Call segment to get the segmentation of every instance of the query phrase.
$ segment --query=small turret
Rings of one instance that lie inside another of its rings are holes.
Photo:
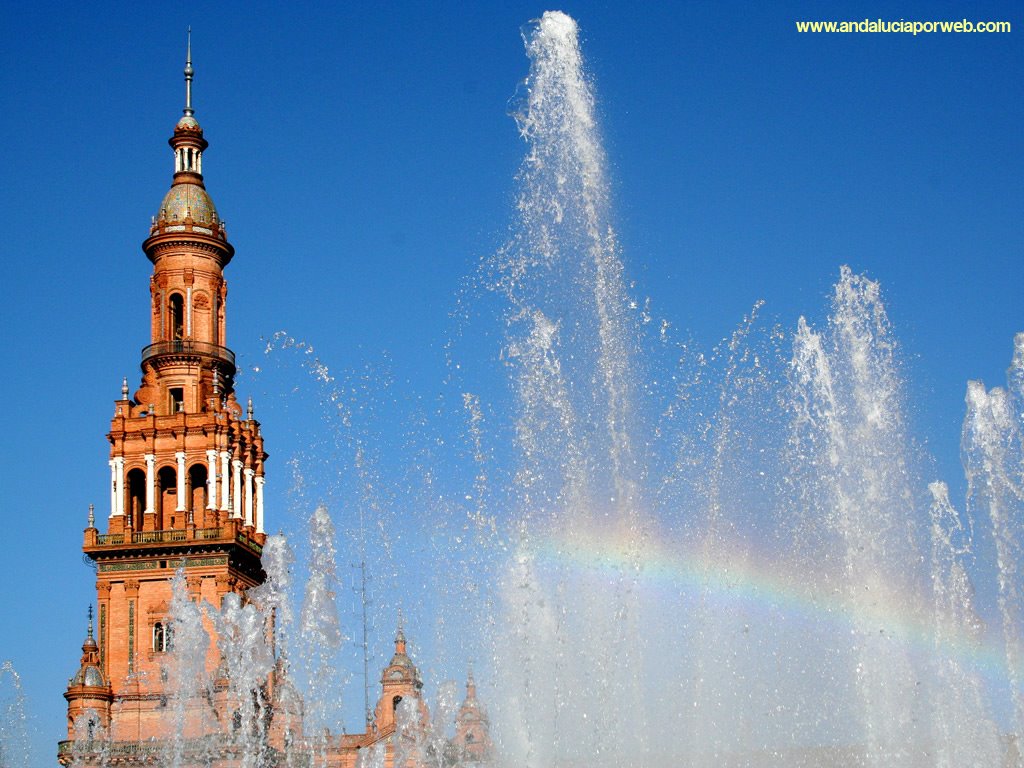
[[[421,695],[423,685],[419,671],[407,653],[407,642],[400,619],[394,641],[395,651],[391,660],[381,673],[382,694],[376,708],[375,721],[378,733],[395,726],[396,712],[400,703],[407,698],[415,699],[418,703],[421,722],[427,722],[427,711]]]
[[[101,669],[102,663],[100,649],[93,635],[93,613],[90,605],[88,612],[88,626],[87,635],[82,646],[82,654],[79,669],[69,681],[65,697],[68,702],[68,738],[72,740],[84,736],[91,739],[109,724],[110,706],[113,696],[109,685]],[[85,727],[85,734],[81,732]]]
[[[492,753],[492,743],[489,733],[489,720],[485,709],[476,697],[476,686],[471,664],[467,674],[466,697],[456,717],[456,730],[453,743],[465,764],[474,764],[488,762]]]

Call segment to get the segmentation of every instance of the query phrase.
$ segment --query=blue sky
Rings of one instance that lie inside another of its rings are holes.
[[[0,659],[11,659],[22,676],[41,750],[62,736],[65,681],[75,668],[93,586],[79,548],[89,502],[101,510],[108,494],[105,431],[122,376],[137,381],[138,350],[148,342],[147,285],[150,266],[139,246],[171,178],[172,160],[165,142],[181,112],[184,27],[192,24],[196,114],[211,145],[204,158],[205,179],[238,254],[229,268],[228,341],[247,370],[262,365],[264,340],[281,330],[308,342],[332,369],[379,367],[386,354],[396,399],[432,399],[445,388],[445,350],[460,284],[507,239],[515,196],[514,177],[524,149],[508,107],[528,67],[518,30],[546,7],[511,2],[499,4],[395,3],[384,7],[301,4],[9,4],[3,9],[7,39],[0,56],[4,146],[3,340],[8,368],[1,380],[8,438],[0,449],[0,512],[10,545],[2,560]],[[729,334],[757,300],[787,330],[802,313],[821,325],[841,264],[881,281],[904,361],[913,432],[935,458],[935,471],[963,497],[958,446],[966,381],[1002,384],[1015,333],[1024,329],[1024,167],[1023,20],[1013,4],[975,3],[970,18],[1012,21],[1009,35],[799,35],[793,21],[822,18],[963,18],[956,3],[799,4],[666,3],[635,10],[622,3],[563,3],[579,23],[609,160],[617,232],[634,295],[707,348]],[[273,407],[263,419],[271,461],[269,502],[288,509],[290,424],[272,422]],[[238,390],[260,396],[278,384],[242,374]],[[478,350],[481,366],[496,365],[501,332]],[[282,513],[281,529],[299,529],[294,514]]]

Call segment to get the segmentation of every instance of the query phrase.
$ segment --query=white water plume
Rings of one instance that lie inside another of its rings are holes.
[[[31,749],[28,733],[28,724],[23,690],[20,677],[10,661],[5,659],[0,665],[0,768],[17,768],[30,765]]]
[[[298,632],[299,648],[298,657],[306,674],[306,712],[309,719],[308,725],[312,733],[320,733],[325,727],[336,727],[334,720],[338,715],[342,682],[336,666],[338,653],[345,638],[342,633],[336,600],[338,588],[335,555],[335,527],[325,506],[318,506],[309,519],[309,549],[310,553],[309,574],[305,587]]]
[[[232,717],[233,739],[242,746],[239,768],[259,768],[268,762],[266,725],[270,722],[271,704],[267,683],[275,667],[275,658],[272,646],[267,642],[270,631],[267,620],[274,614],[262,610],[252,603],[243,604],[239,594],[229,593],[223,597],[220,611],[211,613],[221,660],[217,675],[226,685],[221,712]]]
[[[967,411],[963,427],[962,450],[968,481],[969,510],[990,520],[996,547],[998,574],[998,596],[1005,646],[1007,673],[1014,710],[1013,734],[1018,743],[1024,735],[1024,594],[1021,584],[1021,574],[1024,567],[1020,523],[1024,516],[1024,420],[1020,417],[1024,410],[1021,383],[1024,378],[1024,333],[1016,336],[1013,361],[1007,376],[1009,387],[988,389],[979,381],[969,382],[966,395]]]
[[[969,579],[967,566],[972,555],[973,538],[970,526],[950,503],[947,486],[939,481],[928,485],[932,496],[932,586],[934,607],[933,662],[936,666],[937,688],[933,697],[933,715],[935,768],[953,768],[966,765],[999,765],[1004,753],[997,728],[991,717],[983,681],[971,662],[983,653],[984,627],[974,608],[974,591]]]
[[[205,625],[203,604],[199,603],[198,580],[191,582],[184,567],[179,567],[172,582],[172,599],[169,607],[170,633],[168,660],[161,670],[161,676],[166,678],[166,690],[173,692],[167,699],[166,706],[169,710],[168,724],[171,728],[168,752],[164,759],[170,768],[179,768],[190,765],[195,758],[195,740],[206,734],[217,731],[217,719],[213,707],[213,682],[207,665],[212,658],[209,653],[210,637]]]
[[[824,543],[832,536],[838,571],[835,582],[853,619],[854,678],[860,701],[859,712],[865,766],[913,765],[927,741],[921,730],[920,672],[914,668],[907,639],[885,616],[895,606],[911,624],[921,622],[919,588],[925,576],[906,567],[918,561],[912,522],[917,519],[906,458],[910,444],[904,430],[902,386],[894,356],[894,344],[877,283],[855,275],[845,267],[836,288],[828,337],[820,337],[801,322],[793,347],[797,440],[804,461],[816,468],[803,476],[812,486],[801,491],[801,499],[815,502],[807,511],[807,525],[819,518],[827,524]]]
[[[517,563],[506,578],[507,612],[529,622],[532,627],[551,625],[548,644],[516,633],[520,647],[510,651],[518,668],[503,676],[519,698],[517,722],[506,724],[518,743],[516,758],[531,766],[583,759],[599,765],[632,765],[644,755],[644,729],[631,728],[627,740],[623,724],[643,718],[638,679],[641,660],[635,587],[643,535],[639,487],[640,465],[633,446],[635,384],[631,375],[633,327],[616,241],[610,224],[605,160],[596,125],[593,94],[583,72],[575,22],[563,13],[547,12],[524,38],[531,65],[516,120],[529,148],[519,176],[521,228],[512,244],[496,256],[494,288],[508,299],[509,340],[505,356],[510,365],[520,407],[516,427],[522,463],[516,479],[520,521]],[[610,561],[614,574],[607,592],[574,592],[571,600],[559,595],[566,574],[551,573],[553,583],[545,583],[531,567],[539,541],[553,534],[569,542],[593,526],[623,533],[625,561]],[[578,713],[570,719],[561,712],[571,705]]]

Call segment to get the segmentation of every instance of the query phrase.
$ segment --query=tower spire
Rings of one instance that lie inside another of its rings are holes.
[[[184,71],[186,90],[186,96],[185,107],[183,111],[185,116],[190,117],[194,114],[192,106],[191,90],[194,71],[192,66],[191,57],[191,27],[189,26],[187,32],[187,49],[186,62]]]
[[[404,632],[404,618],[402,610],[400,606],[398,609],[396,637],[395,638],[396,654],[406,654],[406,640]]]

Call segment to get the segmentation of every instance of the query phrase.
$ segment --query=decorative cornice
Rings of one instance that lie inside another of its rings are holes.
[[[226,240],[226,231],[222,228],[218,229],[216,234],[212,232],[208,234],[198,231],[193,226],[190,232],[184,231],[168,232],[166,227],[161,230],[156,228],[142,244],[142,249],[154,264],[170,249],[186,247],[199,252],[204,252],[216,259],[221,267],[227,266],[234,254],[234,247]]]

